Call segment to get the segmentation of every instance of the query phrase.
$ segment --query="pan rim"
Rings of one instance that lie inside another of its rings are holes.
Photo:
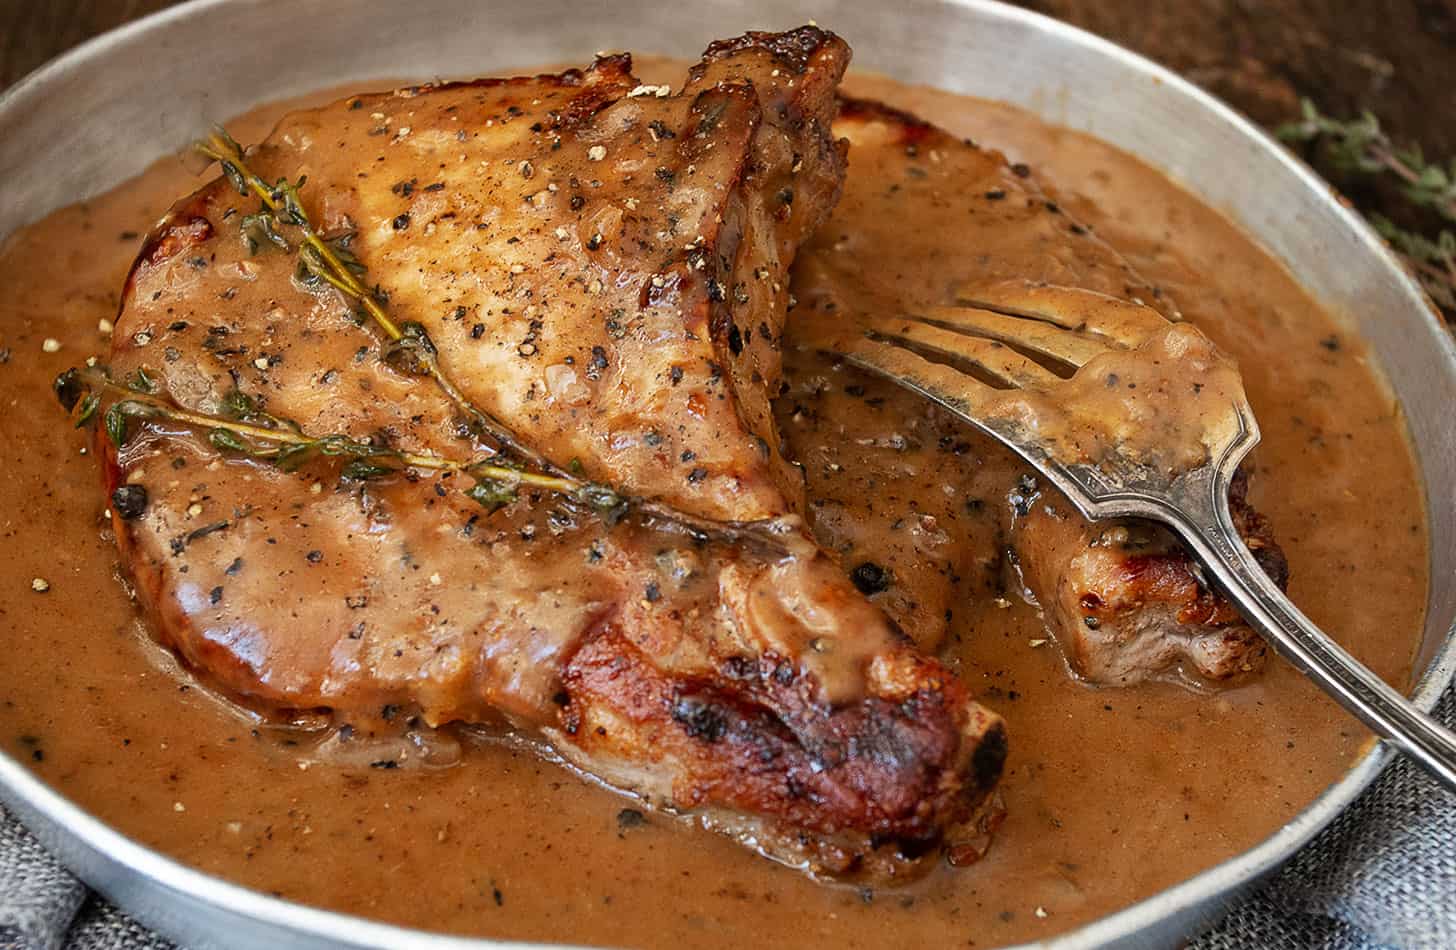
[[[0,796],[52,851],[89,855],[87,882],[125,907],[140,887],[152,887],[200,908],[219,908],[310,938],[350,947],[417,946],[463,948],[547,946],[479,937],[458,937],[402,927],[275,898],[196,869],[142,845],[90,815],[6,753],[0,752]],[[1282,828],[1252,848],[1144,900],[1041,944],[1066,947],[1113,944],[1129,940],[1193,905],[1222,905],[1290,858],[1371,785],[1396,754],[1386,744],[1374,743],[1352,768]],[[1341,204],[1327,183],[1260,129],[1213,96],[1144,57],[1057,20],[989,0],[939,0],[975,16],[1014,23],[1116,61],[1143,79],[1159,83],[1250,142],[1250,146],[1271,151],[1302,186],[1316,193],[1325,210],[1336,215],[1387,270],[1397,274],[1413,306],[1418,306],[1450,379],[1456,379],[1456,342],[1439,324],[1433,308],[1385,244],[1353,210]],[[194,0],[150,15],[92,39],[37,69],[0,95],[0,129],[11,115],[34,105],[57,81],[84,71],[103,56],[180,21],[202,18],[235,0]],[[1452,625],[1411,695],[1421,709],[1431,710],[1456,673],[1456,627]],[[1213,906],[1202,917],[1210,924],[1220,912]],[[1431,512],[1432,494],[1426,486],[1427,514]]]

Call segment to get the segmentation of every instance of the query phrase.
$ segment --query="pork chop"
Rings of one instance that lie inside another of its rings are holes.
[[[122,427],[119,449],[102,441],[122,558],[160,639],[211,685],[266,715],[323,709],[337,722],[485,723],[530,738],[545,751],[660,808],[693,814],[782,860],[816,873],[905,875],[973,816],[996,782],[1005,752],[1004,728],[937,660],[920,652],[815,546],[800,522],[802,475],[783,459],[769,406],[778,385],[789,262],[838,197],[845,159],[828,130],[849,48],[832,34],[810,27],[713,43],[680,90],[639,85],[622,55],[558,75],[425,86],[354,97],[286,117],[246,164],[295,199],[344,260],[358,260],[379,304],[429,348],[464,399],[452,399],[381,337],[353,300],[300,265],[297,229],[258,218],[259,206],[220,178],[178,203],[147,242],[128,282],[110,353],[111,373],[189,412],[221,419],[212,430],[153,415]],[[541,487],[478,505],[463,471],[411,467],[391,473],[342,468],[325,453],[286,467],[236,451],[239,420],[434,458],[484,457],[606,483],[634,504],[608,517]],[[492,417],[513,435],[506,441],[473,422]]]

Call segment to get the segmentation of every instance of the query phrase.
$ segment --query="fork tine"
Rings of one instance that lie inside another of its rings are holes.
[[[946,365],[935,363],[911,351],[895,345],[860,337],[838,351],[849,363],[888,378],[895,383],[925,396],[966,420],[974,423],[978,417],[979,408],[1000,391]]]
[[[1153,334],[1167,327],[1168,319],[1151,307],[1085,289],[1035,283],[1028,281],[1007,281],[991,285],[964,285],[956,290],[957,302],[1010,316],[1040,320],[1071,331],[1095,333],[1128,348],[1136,347]]]
[[[1039,364],[998,341],[965,335],[911,319],[868,318],[865,327],[882,338],[913,346],[937,356],[965,361],[1005,385],[1023,388],[1028,386],[1041,387],[1058,382],[1060,378]]]
[[[973,307],[933,307],[925,310],[923,314],[913,313],[907,315],[947,329],[969,333],[1006,343],[1037,354],[1055,359],[1078,368],[1094,357],[1107,351],[1108,347],[1094,339],[1039,320],[1011,316]]]

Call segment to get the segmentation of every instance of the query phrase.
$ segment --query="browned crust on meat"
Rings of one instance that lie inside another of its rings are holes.
[[[1290,573],[1287,557],[1275,538],[1268,518],[1249,504],[1247,498],[1249,479],[1247,471],[1241,468],[1237,471],[1230,487],[1229,498],[1230,507],[1236,529],[1249,548],[1262,569],[1281,590],[1287,590]]]
[[[1016,520],[1012,535],[1024,577],[1076,673],[1105,685],[1125,685],[1178,670],[1204,683],[1229,680],[1261,670],[1268,648],[1227,599],[1207,585],[1200,566],[1163,527],[1139,523],[1089,524],[1064,506],[1043,498]],[[1267,573],[1282,588],[1288,581],[1288,565],[1265,517],[1247,505],[1247,476],[1238,474],[1229,497],[1235,525]]]
[[[869,852],[886,847],[905,858],[917,858],[940,844],[948,831],[969,820],[999,779],[1008,747],[1002,722],[988,721],[973,744],[961,738],[978,727],[967,721],[968,697],[959,682],[935,660],[919,658],[920,686],[898,703],[874,696],[831,710],[806,701],[807,685],[790,674],[793,664],[766,657],[729,668],[722,679],[666,677],[639,653],[628,637],[608,626],[584,644],[568,665],[563,680],[562,730],[586,753],[598,757],[666,764],[674,775],[672,797],[677,807],[727,809],[771,819],[769,829],[784,835],[803,828],[835,839],[834,847],[849,854],[849,865],[833,868],[836,874],[852,873]]]
[[[208,215],[210,196],[216,183],[210,183],[173,206],[144,239],[140,249],[129,270],[123,285],[121,297],[123,307],[134,291],[138,273],[141,269],[161,264],[211,240],[214,235],[214,229]]]
[[[833,34],[814,26],[805,26],[779,33],[759,31],[750,31],[736,37],[714,41],[706,49],[699,64],[690,71],[690,76],[697,78],[708,65],[749,50],[762,50],[772,55],[776,63],[798,75],[806,73],[815,62],[829,56],[840,57],[845,47],[843,41]]]
[[[1207,587],[1197,562],[1180,547],[1151,554],[1134,554],[1121,561],[1115,574],[1096,590],[1084,590],[1078,599],[1086,615],[1100,622],[1118,622],[1120,613],[1156,603],[1167,605],[1181,625],[1218,627],[1243,626],[1244,621],[1232,604],[1220,593]],[[1268,519],[1247,504],[1247,474],[1240,470],[1230,490],[1230,505],[1236,527],[1264,570],[1281,589],[1286,589],[1289,574],[1287,559],[1271,532]]]

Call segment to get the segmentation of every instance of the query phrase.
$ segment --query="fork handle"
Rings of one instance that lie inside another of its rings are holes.
[[[1212,580],[1248,622],[1279,653],[1380,736],[1407,754],[1449,789],[1456,791],[1456,735],[1419,710],[1311,622],[1265,574],[1235,528],[1224,492],[1188,500],[1168,519],[1212,576]]]

